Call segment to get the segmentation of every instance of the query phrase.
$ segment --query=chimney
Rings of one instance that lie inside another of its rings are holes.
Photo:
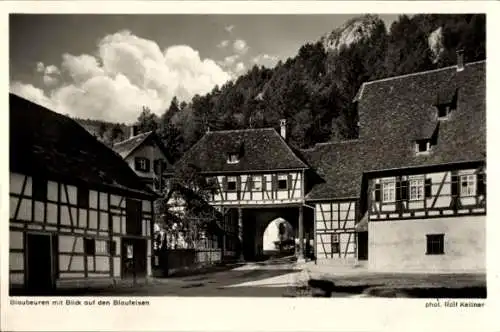
[[[130,128],[130,137],[133,137],[138,135],[139,131],[139,130],[138,126],[134,125],[133,124]]]
[[[463,71],[464,69],[464,50],[462,49],[458,49],[456,50],[457,64],[457,72]]]
[[[281,119],[280,122],[280,134],[282,137],[282,138],[286,140],[286,119]]]

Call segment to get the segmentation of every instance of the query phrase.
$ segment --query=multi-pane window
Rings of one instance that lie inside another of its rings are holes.
[[[426,234],[427,244],[427,250],[426,254],[431,255],[437,255],[444,254],[444,234],[428,234],[427,236]]]
[[[283,190],[289,189],[288,188],[288,175],[282,174],[283,175],[278,175],[278,189]]]
[[[331,246],[332,254],[338,254],[340,251],[339,234],[332,234],[331,241]]]
[[[262,189],[262,176],[258,175],[254,176],[252,176],[252,191],[261,191]]]
[[[464,175],[460,176],[460,195],[463,197],[470,196],[474,196],[476,193],[476,175],[474,174],[470,174],[468,175]]]
[[[410,200],[422,200],[424,197],[424,180],[425,179],[422,178],[418,179],[409,179],[410,196]]]
[[[150,164],[148,163],[150,163],[149,159],[145,158],[137,157],[135,159],[135,169],[139,171],[148,172],[149,172]]]
[[[227,190],[230,191],[236,191],[237,187],[237,178],[235,177],[227,177]]]
[[[395,181],[385,181],[383,182],[382,183],[382,202],[394,202],[396,196],[395,191]]]

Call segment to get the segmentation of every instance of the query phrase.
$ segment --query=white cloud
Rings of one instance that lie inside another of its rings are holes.
[[[226,48],[229,44],[229,40],[223,40],[216,46],[219,48]]]
[[[241,39],[238,39],[234,41],[233,46],[234,51],[240,54],[245,54],[248,50],[249,48],[246,42],[247,41],[245,41]]]
[[[62,55],[61,71],[71,80],[66,85],[54,87],[48,94],[32,85],[16,82],[11,85],[11,91],[22,95],[36,102],[42,103],[57,111],[80,117],[96,118],[111,121],[129,122],[136,120],[143,105],[148,107],[159,116],[168,106],[174,95],[181,100],[189,100],[192,96],[209,92],[216,84],[221,85],[231,78],[231,73],[224,70],[211,59],[201,59],[199,52],[186,45],[176,45],[163,50],[153,41],[138,37],[125,30],[105,37],[100,40],[95,55],[84,54],[76,56],[68,53]],[[55,72],[53,67],[49,72]]]
[[[57,77],[52,76],[48,75],[44,75],[43,77],[43,81],[46,87],[47,86],[52,86],[56,85],[59,81]]]
[[[233,54],[235,55],[228,56],[224,58],[224,60],[219,62],[220,65],[225,67],[229,67],[235,64],[237,59],[239,58],[239,55],[237,54]]]
[[[260,54],[252,58],[252,62],[258,65],[260,65],[268,67],[274,67],[278,61],[279,60],[277,56],[266,54]]]
[[[59,68],[54,65],[50,65],[45,68],[45,74],[48,75],[59,75],[60,73]]]
[[[225,26],[224,30],[225,28],[225,32],[226,31],[229,33],[233,32],[231,31],[236,27],[233,25],[227,25],[229,26]]]

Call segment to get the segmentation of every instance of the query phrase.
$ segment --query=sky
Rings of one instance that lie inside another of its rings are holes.
[[[180,100],[188,101],[196,94],[202,95],[211,91],[215,85],[221,85],[243,74],[255,64],[271,67],[279,61],[296,55],[300,47],[308,42],[313,42],[357,15],[201,15],[98,15],[10,14],[9,22],[10,91],[58,112],[78,117],[129,123],[136,120],[143,106],[149,107],[154,113],[161,115],[168,107],[174,95]],[[388,27],[399,15],[380,15]]]

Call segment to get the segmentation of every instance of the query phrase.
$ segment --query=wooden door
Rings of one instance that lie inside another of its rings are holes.
[[[359,232],[357,233],[358,241],[357,247],[358,249],[358,260],[367,260],[368,258],[368,232]]]
[[[122,274],[123,278],[131,278],[145,276],[147,271],[147,241],[143,239],[122,238],[121,258],[122,260]]]
[[[51,239],[51,235],[39,234],[26,234],[26,285],[27,291],[31,294],[48,294],[52,291],[54,286],[53,279],[53,264]]]

